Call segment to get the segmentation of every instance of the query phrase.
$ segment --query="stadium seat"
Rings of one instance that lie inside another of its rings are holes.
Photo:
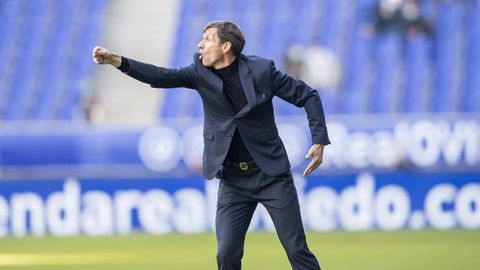
[[[208,21],[226,19],[238,22],[244,31],[247,43],[244,52],[273,59],[280,70],[284,70],[284,54],[288,47],[295,44],[305,46],[320,44],[333,50],[339,57],[342,64],[342,81],[339,87],[330,91],[320,91],[327,113],[365,113],[480,112],[480,52],[480,1],[442,1],[427,0],[420,2],[421,13],[433,22],[434,36],[410,36],[388,33],[379,36],[365,35],[365,25],[372,20],[377,0],[302,0],[298,1],[246,0],[241,2],[233,0],[181,0],[174,52],[170,60],[171,66],[178,67],[190,64],[201,36],[201,29]],[[83,117],[81,103],[83,93],[89,90],[93,73],[93,65],[89,58],[91,48],[97,41],[100,33],[102,21],[101,17],[109,1],[39,0],[24,1],[4,0],[0,2],[0,58],[6,63],[0,66],[0,120],[25,120],[75,119]],[[196,92],[177,89],[165,92],[158,114],[159,118],[180,117],[198,117],[203,115],[201,100]],[[275,111],[280,115],[300,114],[304,112],[282,101],[275,100]],[[75,55],[82,55],[81,60],[72,61]]]
[[[417,35],[406,39],[404,51],[405,52],[404,77],[404,84],[402,96],[402,112],[428,112],[429,98],[431,94],[429,90],[432,77],[430,70],[431,64],[431,41],[429,37],[425,35]]]
[[[401,54],[401,37],[399,32],[389,32],[378,35],[373,46],[374,46],[373,52],[375,75],[373,80],[372,93],[370,97],[370,112],[375,113],[389,113],[398,112],[398,99],[400,87],[400,78]]]
[[[461,3],[453,1],[441,4],[438,7],[436,23],[435,59],[435,79],[432,112],[455,112],[459,107],[460,87],[461,63],[464,59],[461,54],[462,48],[460,43],[463,36],[463,27],[461,19],[461,11],[462,13]]]
[[[14,74],[10,86],[10,90],[6,97],[7,102],[4,114],[4,120],[25,120],[27,116],[28,106],[31,106],[31,93],[37,85],[38,78],[40,73],[42,58],[41,51],[47,49],[41,46],[47,34],[48,23],[45,17],[48,10],[48,6],[46,0],[32,0],[23,10],[25,20],[21,28],[21,38],[16,45],[19,49],[17,52],[17,59],[15,62]]]
[[[468,56],[466,60],[466,69],[464,91],[462,106],[463,111],[468,112],[480,112],[480,52],[478,48],[480,48],[480,2],[476,1],[472,5],[468,10],[466,25],[472,26],[467,28],[466,49],[466,55]]]
[[[69,119],[82,116],[74,116],[71,109],[80,107],[79,90],[90,75],[89,71],[93,65],[90,59],[91,49],[94,39],[99,35],[100,15],[104,12],[105,1],[80,1],[68,0],[56,1],[46,0],[14,1],[8,0],[1,2],[0,19],[2,30],[0,37],[0,56],[8,64],[0,66],[0,101],[0,119],[9,120],[34,120]]]
[[[105,7],[106,1],[102,0],[95,1],[83,1],[79,3],[78,8],[81,8],[82,18],[77,26],[78,30],[75,37],[78,40],[73,47],[69,57],[72,61],[76,61],[71,63],[70,78],[66,91],[62,93],[55,106],[55,117],[62,119],[70,119],[81,118],[80,114],[81,108],[81,98],[84,93],[91,90],[91,81],[94,63],[91,60],[89,56],[93,47],[99,43],[99,30],[98,25],[101,25],[103,11]],[[75,58],[75,55],[81,55],[86,57]],[[84,16],[88,13],[88,19]]]
[[[12,67],[15,61],[18,48],[13,41],[21,40],[21,26],[25,20],[23,15],[23,2],[14,0],[1,1],[0,10],[0,25],[2,25],[2,30],[0,33],[0,57],[4,64],[0,65],[0,119],[5,119],[5,115],[6,107],[9,102],[9,97],[11,90],[10,85],[15,75],[14,69]]]
[[[369,82],[372,76],[371,61],[369,54],[371,45],[369,39],[361,35],[359,27],[358,25],[351,30],[351,35],[352,37],[350,51],[345,55],[344,66],[344,77],[339,99],[338,112],[346,114],[359,113],[366,113],[368,109],[368,98],[370,94],[370,87]]]

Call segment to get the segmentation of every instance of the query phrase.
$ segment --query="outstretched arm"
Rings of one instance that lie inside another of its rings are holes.
[[[155,88],[172,88],[179,87],[196,88],[197,74],[195,66],[192,64],[182,68],[170,68],[158,67],[150,64],[144,63],[123,57],[119,54],[110,51],[104,48],[96,46],[93,51],[93,61],[99,65],[109,64],[117,68],[118,68],[129,76],[142,82],[146,83]]]

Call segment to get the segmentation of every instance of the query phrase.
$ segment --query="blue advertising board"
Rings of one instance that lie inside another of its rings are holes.
[[[200,176],[203,145],[201,121],[189,119],[140,129],[95,128],[68,124],[49,128],[45,125],[35,126],[1,125],[0,144],[0,236],[48,235],[97,235],[124,234],[137,231],[159,234],[172,232],[193,233],[213,230],[218,180],[207,181]],[[300,199],[305,227],[313,231],[352,230],[450,229],[454,228],[480,229],[480,116],[470,115],[401,116],[378,116],[332,117],[328,124],[332,145],[326,146],[322,167],[307,178],[300,176],[308,161],[303,158],[310,145],[308,126],[304,118],[278,118],[279,133],[287,149]],[[250,228],[273,230],[270,218],[263,207],[259,207]]]
[[[81,180],[72,178],[61,180],[14,181],[0,183],[0,236],[51,235],[60,236],[85,234],[96,235],[126,234],[136,231],[143,231],[154,234],[177,233],[199,233],[213,230],[218,180],[207,180],[197,178],[109,180]],[[340,229],[349,231],[419,229],[430,228],[443,230],[457,228],[480,229],[480,175],[460,173],[445,174],[423,173],[397,173],[375,174],[364,172],[357,175],[338,175],[310,177],[305,180],[300,174],[294,176],[300,200],[305,228],[315,231],[328,231]],[[265,209],[259,206],[249,229],[273,230],[273,226]]]

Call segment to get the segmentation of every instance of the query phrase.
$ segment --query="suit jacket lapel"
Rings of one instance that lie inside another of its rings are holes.
[[[202,65],[200,70],[201,70],[203,74],[203,76],[205,80],[215,91],[220,101],[220,102],[225,109],[233,114],[234,114],[234,111],[232,107],[223,90],[223,82],[219,77]]]
[[[240,57],[239,62],[239,75],[242,86],[246,96],[247,101],[247,105],[242,108],[237,114],[236,117],[240,117],[244,115],[249,111],[250,111],[254,104],[255,100],[255,90],[254,86],[253,79],[251,72],[245,61]]]

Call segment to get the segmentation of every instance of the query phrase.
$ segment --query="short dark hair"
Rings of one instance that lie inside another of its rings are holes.
[[[239,56],[243,49],[245,44],[245,39],[240,27],[233,22],[229,21],[211,21],[203,28],[203,32],[210,28],[216,28],[218,33],[217,33],[222,43],[227,42],[231,42],[231,49],[235,56]]]

